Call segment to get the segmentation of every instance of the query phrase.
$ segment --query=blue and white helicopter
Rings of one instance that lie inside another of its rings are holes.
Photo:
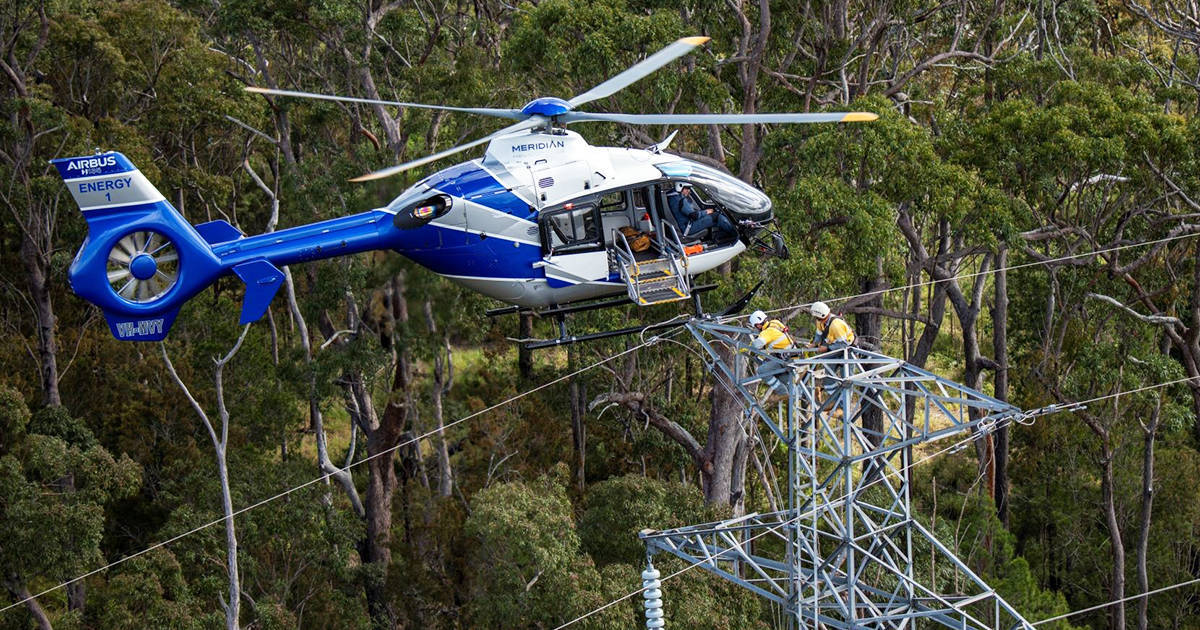
[[[115,338],[151,342],[165,337],[183,303],[225,274],[234,272],[246,285],[240,322],[259,320],[284,279],[279,266],[373,250],[392,249],[436,273],[520,309],[557,309],[558,314],[583,301],[624,294],[636,304],[647,305],[692,297],[691,277],[725,263],[751,246],[780,250],[783,241],[769,230],[774,218],[770,199],[761,191],[717,169],[663,152],[672,137],[647,149],[594,147],[564,125],[598,120],[631,124],[721,124],[873,121],[871,113],[639,114],[580,112],[574,108],[614,93],[708,41],[706,37],[688,37],[675,42],[613,78],[572,99],[537,98],[520,109],[469,108],[385,101],[256,88],[247,90],[269,95],[447,110],[514,119],[518,122],[473,142],[363,176],[353,181],[386,177],[487,143],[485,156],[436,172],[407,189],[384,208],[249,237],[222,220],[192,226],[124,155],[114,152],[53,160],[88,223],[89,233],[68,272],[75,293],[102,308]],[[735,239],[707,232],[690,234],[670,209],[680,186],[692,188],[692,202],[702,212],[720,213],[737,226]]]

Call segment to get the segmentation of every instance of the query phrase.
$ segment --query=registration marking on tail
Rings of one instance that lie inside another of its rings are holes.
[[[121,322],[115,323],[114,327],[120,338],[131,338],[162,334],[164,325],[164,318],[157,318],[155,319]]]

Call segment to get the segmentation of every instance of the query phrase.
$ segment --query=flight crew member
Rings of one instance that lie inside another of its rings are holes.
[[[820,354],[829,350],[837,350],[853,345],[855,341],[855,334],[848,324],[840,317],[832,315],[830,307],[823,302],[818,301],[812,304],[810,311],[816,325],[816,331],[812,341],[806,347],[815,348]]]
[[[736,239],[737,235],[736,229],[731,220],[723,214],[713,209],[700,209],[692,195],[691,186],[683,185],[678,193],[672,193],[668,195],[668,204],[681,231],[681,237],[692,237],[715,225],[721,233],[718,241],[727,241]]]
[[[759,331],[758,336],[753,340],[752,345],[756,350],[763,350],[767,352],[792,348],[794,343],[788,333],[788,329],[780,320],[768,320],[767,316],[762,310],[757,310],[749,316],[749,322],[753,328]],[[769,387],[768,396],[782,383],[775,376],[786,370],[784,362],[777,359],[764,359],[757,372],[762,379]]]

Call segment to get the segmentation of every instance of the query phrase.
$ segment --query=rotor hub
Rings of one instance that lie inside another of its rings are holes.
[[[547,117],[552,117],[559,116],[568,112],[572,109],[571,105],[565,100],[557,97],[543,97],[531,101],[524,106],[522,113],[528,116],[539,115]]]
[[[129,266],[129,270],[134,277],[140,280],[146,280],[154,276],[157,271],[157,264],[152,256],[146,253],[142,253],[134,257]]]

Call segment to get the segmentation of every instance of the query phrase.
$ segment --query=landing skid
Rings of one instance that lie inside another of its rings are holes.
[[[626,306],[634,304],[626,295],[614,298],[580,300],[569,302],[545,309],[530,309],[518,306],[503,307],[486,311],[485,315],[489,317],[495,317],[512,314],[523,313],[530,313],[541,318],[615,307]],[[710,291],[716,288],[716,284],[700,285],[693,288],[693,293],[696,294]]]
[[[576,343],[680,327],[686,324],[687,320],[675,320],[642,326],[637,326],[580,335],[569,335],[566,326],[566,314],[627,305],[633,303],[627,297],[618,298],[564,305],[540,311],[511,307],[491,310],[486,313],[489,317],[518,313],[532,313],[541,317],[553,316],[556,320],[559,328],[559,338],[544,340],[520,340],[522,349],[531,350],[568,345]],[[716,315],[722,317],[732,315],[744,309],[762,285],[761,281],[748,292],[735,302]],[[692,297],[697,317],[701,318],[710,317],[703,312],[698,295],[713,290],[718,285],[710,284],[692,288]]]
[[[556,339],[533,341],[522,343],[523,348],[529,350],[560,346],[613,337],[636,334],[649,331],[680,327],[686,324],[688,320],[680,320],[635,327],[631,327],[577,336],[565,335]]]

